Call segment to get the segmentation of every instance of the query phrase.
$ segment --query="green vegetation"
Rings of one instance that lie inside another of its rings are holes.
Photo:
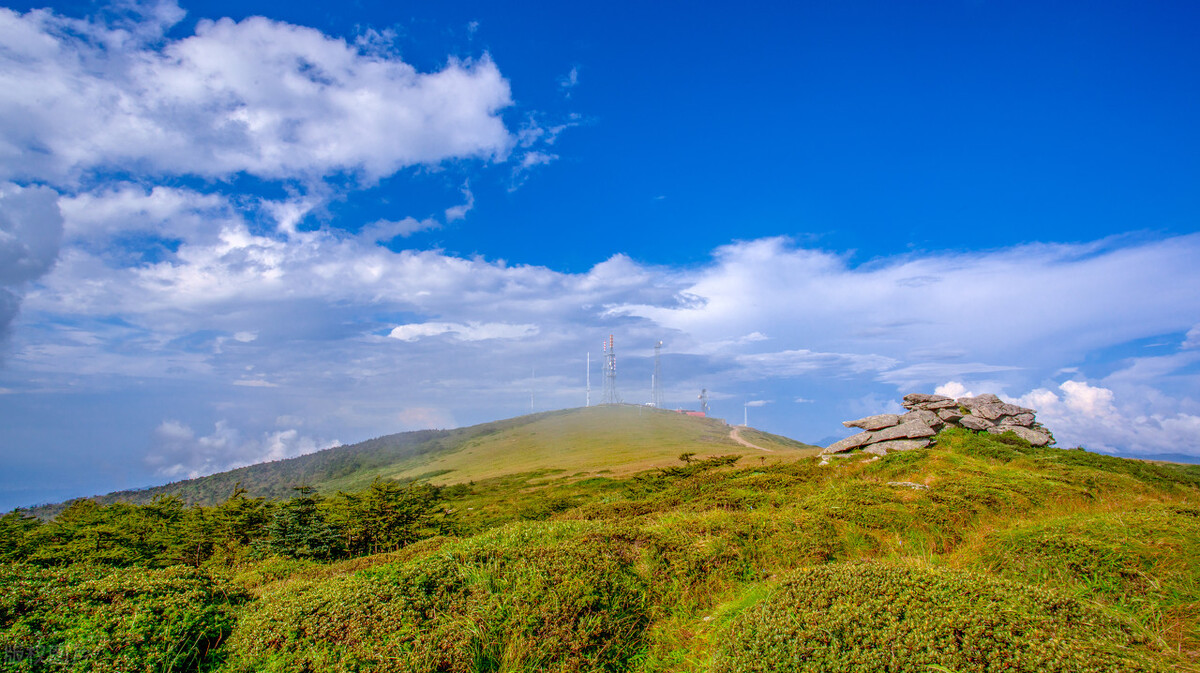
[[[1053,671],[1143,671],[1156,669],[1136,646],[1142,644],[1129,627],[1079,602],[1039,589],[945,568],[889,566],[875,563],[846,563],[806,569],[788,577],[777,590],[737,618],[717,656],[714,673],[748,673],[752,671],[912,671],[947,670],[1048,672]]]
[[[497,425],[403,465],[341,490],[302,488],[277,501],[238,489],[206,507],[165,495],[143,504],[75,502],[49,523],[19,512],[0,517],[0,671],[714,671],[1200,671],[1200,467],[1122,460],[1081,451],[1032,447],[1018,438],[947,430],[932,448],[874,458],[854,455],[824,466],[785,439],[746,433],[742,437],[773,452],[742,447],[711,421],[633,407],[545,414]],[[599,462],[609,441],[613,462]]]

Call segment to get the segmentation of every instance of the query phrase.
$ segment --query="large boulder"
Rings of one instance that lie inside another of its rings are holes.
[[[919,438],[932,436],[936,434],[934,430],[924,423],[918,420],[914,420],[893,427],[880,430],[873,433],[870,442],[877,443],[895,439]]]
[[[839,453],[860,447],[871,441],[872,433],[868,432],[862,432],[829,445],[822,453],[825,454]]]
[[[1053,441],[1053,437],[1047,432],[1043,430],[1016,425],[1004,425],[988,428],[987,432],[991,434],[1002,434],[1010,431],[1034,446],[1045,446]]]
[[[846,421],[842,423],[846,428],[856,427],[868,431],[872,431],[896,425],[900,422],[900,417],[896,414],[879,414],[851,421]]]
[[[859,428],[865,431],[829,445],[823,452],[822,465],[830,457],[857,449],[875,455],[886,455],[889,451],[912,450],[929,446],[937,432],[947,427],[955,427],[996,434],[1011,432],[1037,446],[1045,446],[1054,443],[1053,436],[1037,422],[1035,410],[1005,402],[993,393],[954,399],[945,396],[915,393],[903,396],[903,406],[910,411],[903,414],[880,414],[842,423],[847,427]]]
[[[913,421],[918,421],[926,425],[935,430],[944,425],[944,421],[935,412],[922,409],[917,409],[904,414],[899,417],[899,423],[901,424]]]
[[[954,402],[951,398],[940,395],[935,395],[914,393],[903,396],[903,406],[910,408],[918,404],[933,402],[943,402],[947,401]]]
[[[965,428],[978,431],[984,431],[995,425],[992,421],[973,415],[968,415],[959,420],[958,424]]]
[[[932,442],[928,439],[899,439],[870,444],[863,449],[864,453],[883,456],[889,451],[907,451],[927,447]]]

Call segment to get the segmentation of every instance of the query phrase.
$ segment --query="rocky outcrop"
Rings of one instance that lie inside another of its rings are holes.
[[[859,428],[864,431],[830,445],[822,453],[827,456],[857,450],[876,455],[885,455],[890,451],[903,451],[927,447],[931,444],[939,431],[947,427],[957,427],[994,434],[1011,432],[1035,446],[1045,446],[1054,442],[1053,436],[1037,420],[1034,410],[1005,402],[995,395],[990,394],[954,399],[946,396],[914,393],[904,396],[902,406],[909,411],[903,414],[880,414],[842,423],[845,427]]]

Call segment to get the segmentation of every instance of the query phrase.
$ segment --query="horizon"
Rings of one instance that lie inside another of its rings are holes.
[[[160,484],[403,431],[469,425],[582,405],[589,352],[594,402],[602,391],[600,343],[615,334],[620,395],[634,404],[650,401],[654,343],[661,341],[665,407],[688,407],[707,388],[712,415],[813,444],[846,436],[843,420],[896,410],[903,393],[994,394],[1035,409],[1060,445],[1137,458],[1172,456],[1200,461],[1200,292],[1200,45],[1190,35],[1200,10],[1191,5],[954,3],[917,7],[859,1],[756,11],[681,6],[568,8],[536,3],[515,11],[479,1],[427,7],[368,2],[326,8],[270,2],[5,3],[0,20],[0,378],[0,510]]]

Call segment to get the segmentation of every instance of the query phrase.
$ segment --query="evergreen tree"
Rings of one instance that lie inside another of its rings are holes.
[[[325,560],[333,557],[340,550],[339,531],[328,520],[326,514],[320,506],[321,498],[311,486],[295,487],[297,495],[280,506],[276,511],[266,527],[265,547],[269,552],[293,557]]]

